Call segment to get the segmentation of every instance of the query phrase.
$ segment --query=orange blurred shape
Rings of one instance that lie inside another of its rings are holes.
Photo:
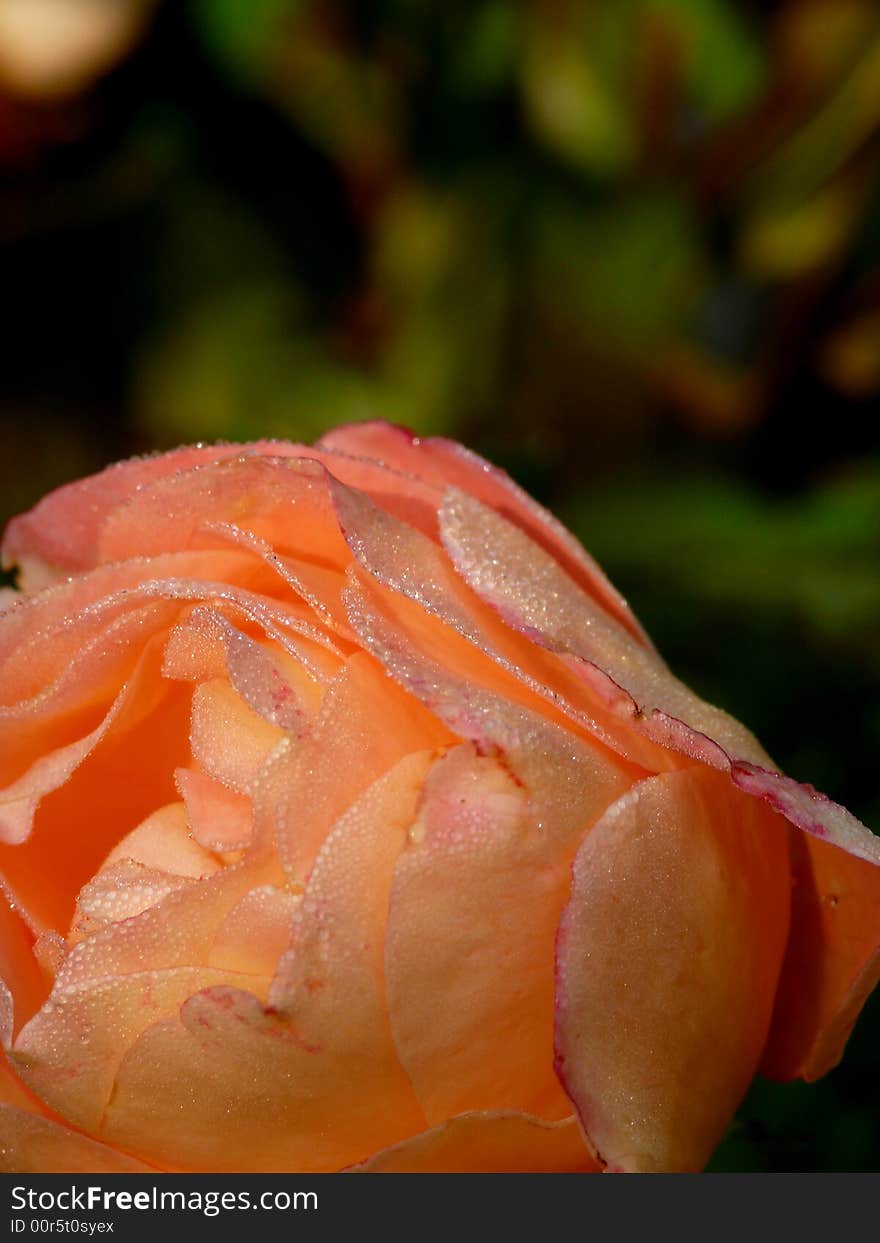
[[[80,93],[127,54],[141,35],[155,4],[153,0],[0,0],[0,88],[11,94],[30,100],[58,99]]]
[[[755,376],[746,371],[733,367],[687,346],[677,346],[670,349],[654,363],[653,375],[665,397],[674,406],[680,417],[703,432],[712,435],[736,434],[751,426],[760,417],[762,406],[760,389]]]
[[[826,378],[843,393],[855,398],[867,396],[880,390],[880,309],[874,309],[861,315],[833,333],[823,347],[820,357],[820,367]]]

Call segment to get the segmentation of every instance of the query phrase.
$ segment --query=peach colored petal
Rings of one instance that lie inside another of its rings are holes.
[[[67,949],[67,939],[53,930],[48,930],[39,934],[34,942],[33,953],[41,969],[49,980],[53,980],[65,953]]]
[[[235,691],[253,711],[278,729],[297,735],[302,732],[320,700],[321,690],[299,662],[280,646],[251,638],[215,610],[198,609],[188,618],[187,635],[191,643],[193,632],[197,627],[209,639],[218,639],[225,654],[225,673]],[[166,649],[165,672],[168,668],[169,657]]]
[[[193,694],[190,738],[192,753],[207,773],[234,791],[245,794],[268,756],[284,736],[284,732],[253,711],[225,679],[214,679],[198,686]]]
[[[39,1174],[48,1171],[56,1173],[114,1173],[127,1174],[155,1172],[154,1168],[48,1118],[41,1117],[0,1103],[0,1173]]]
[[[461,494],[450,492],[441,511],[441,535],[457,567],[469,584],[516,628],[547,648],[569,654],[581,664],[582,675],[600,690],[604,683],[609,703],[631,719],[633,729],[682,754],[729,772],[734,785],[767,803],[808,834],[852,854],[870,867],[838,861],[831,867],[854,874],[847,890],[860,893],[858,914],[852,900],[827,927],[821,938],[828,955],[815,957],[816,971],[833,972],[834,982],[824,986],[814,1036],[824,1049],[800,1063],[803,1074],[815,1075],[838,1059],[860,1008],[880,973],[880,934],[860,906],[866,901],[870,909],[880,882],[880,841],[844,809],[815,791],[771,770],[771,763],[749,732],[725,714],[703,703],[669,674],[658,658],[640,648],[621,629],[590,607],[556,563],[503,518]],[[802,1025],[810,1003],[790,999],[780,1006],[780,1015],[798,1015]],[[771,1052],[769,1064],[789,1067],[799,1064],[789,1056]],[[806,960],[793,941],[793,962]],[[485,547],[491,546],[496,555],[486,559]],[[803,968],[792,968],[798,978]]]
[[[260,556],[284,584],[298,597],[307,603],[319,621],[345,643],[351,643],[352,639],[339,598],[345,580],[339,570],[295,557],[277,553],[269,542],[237,527],[233,524],[216,522],[211,529],[219,537],[226,537],[239,547],[247,547]]]
[[[791,933],[779,987],[775,1015],[761,1069],[773,1078],[815,1080],[836,1065],[862,1006],[880,978],[880,868],[815,836],[793,834],[792,849],[793,876]]]
[[[237,583],[260,590],[272,580],[251,555],[229,550],[177,553],[151,558],[136,557],[122,564],[104,566],[43,591],[38,596],[21,596],[19,605],[0,616],[0,677],[4,702],[12,703],[45,690],[86,642],[119,615],[158,596],[157,583]]]
[[[137,915],[113,922],[78,943],[64,958],[58,970],[50,1000],[54,1012],[62,1008],[66,994],[84,989],[92,982],[139,974],[146,970],[156,972],[199,967],[206,962],[219,928],[228,915],[249,891],[258,885],[275,882],[278,877],[277,865],[268,857],[259,860],[252,857],[243,860],[197,882],[192,878],[178,877],[161,899]],[[165,877],[172,882],[176,879],[166,872]]]
[[[94,603],[88,616],[78,615],[86,629],[76,625],[71,636],[80,644],[55,681],[29,702],[0,709],[0,734],[6,783],[21,779],[6,790],[5,813],[7,839],[27,831],[31,814],[41,795],[64,781],[98,741],[113,718],[101,721],[119,686],[130,673],[145,640],[172,620],[180,608],[175,600],[224,597],[232,607],[252,613],[257,623],[272,627],[279,610],[226,585],[165,580],[160,583],[142,583]],[[239,651],[234,663],[240,683],[254,688],[254,695],[262,694],[265,681],[254,672],[260,656],[250,659]],[[276,680],[268,691],[269,701],[287,693],[283,672],[293,668],[285,653],[266,658],[276,666],[265,675]],[[43,631],[40,642],[49,649],[56,645],[56,634]],[[132,606],[152,596],[165,597],[137,608]],[[28,772],[22,772],[22,766],[35,756],[40,757]],[[41,662],[32,658],[30,664],[38,668]]]
[[[518,1109],[548,1118],[564,1117],[571,1108],[553,1072],[553,951],[558,922],[569,892],[571,863],[581,837],[606,806],[628,788],[629,780],[598,756],[544,722],[498,700],[483,717],[480,750],[499,756],[480,755],[472,744],[449,751],[430,774],[419,814],[396,866],[388,918],[385,954],[389,1010],[395,1045],[430,1124],[469,1109]]]
[[[281,956],[289,946],[294,928],[294,918],[302,895],[289,892],[272,885],[262,885],[250,890],[230,912],[218,929],[209,957],[209,965],[219,969],[264,977],[268,984],[274,974]]]
[[[180,876],[202,878],[218,871],[220,866],[212,855],[191,838],[184,805],[173,802],[152,813],[114,847],[107,856],[101,870],[119,861],[132,860],[149,868]]]
[[[144,1033],[121,1065],[102,1135],[144,1155],[155,1156],[186,1169],[275,1171],[337,1169],[424,1128],[424,1120],[396,1058],[385,1012],[382,953],[384,924],[394,864],[412,820],[431,754],[410,755],[372,786],[332,830],[316,860],[295,918],[295,946],[272,989],[272,1008],[266,1010],[252,995],[228,989],[213,989],[190,998],[177,1021],[156,1025]],[[185,1103],[187,1123],[182,1129],[173,1125]]]
[[[286,798],[275,815],[278,851],[291,879],[303,882],[330,827],[373,781],[412,751],[442,748],[454,739],[417,701],[399,691],[370,657],[358,652],[345,665],[327,690],[322,707],[309,733],[289,755]]]
[[[589,604],[560,568],[547,554],[504,518],[463,494],[449,491],[441,512],[441,534],[458,571],[474,590],[515,628],[542,646],[574,657],[586,666],[584,675],[597,685],[604,681],[610,704],[616,700],[621,710],[628,699],[633,727],[664,745],[719,768],[728,768],[735,785],[767,801],[800,828],[820,836],[830,836],[839,846],[880,863],[880,842],[843,809],[810,789],[767,769],[771,761],[749,731],[723,711],[705,703],[671,675],[658,656],[644,652],[621,629]],[[485,557],[485,547],[493,547],[493,558]]]
[[[175,773],[175,780],[185,804],[187,820],[194,840],[207,850],[224,852],[242,850],[251,843],[253,832],[253,806],[250,797],[236,792],[217,780],[195,768],[178,768]]]
[[[162,899],[195,883],[193,878],[173,874],[149,867],[129,859],[123,859],[103,869],[80,890],[70,932],[58,954],[58,946],[45,944],[45,934],[40,940],[40,954],[52,956],[53,976],[57,976],[69,948],[111,924],[129,920],[158,904]]]
[[[12,802],[18,795],[18,787],[34,766],[45,762],[52,753],[69,750],[101,723],[125,681],[132,675],[145,644],[173,618],[177,607],[163,602],[131,611],[111,623],[103,634],[94,638],[71,660],[63,674],[41,694],[29,701],[0,709],[0,745],[2,749],[0,779],[10,792],[3,799]]]
[[[742,790],[765,801],[794,825],[813,837],[820,839],[874,865],[880,865],[880,838],[865,827],[846,809],[805,783],[800,783],[780,773],[767,771],[757,766],[728,756],[733,781]]]
[[[386,957],[391,1015],[398,1048],[430,1121],[469,1107],[505,1107],[565,1111],[552,1071],[552,981],[547,970],[560,913],[569,889],[569,866],[580,838],[593,819],[639,775],[591,739],[584,741],[431,659],[399,629],[399,618],[376,614],[362,598],[352,622],[391,673],[453,731],[476,746],[451,752],[429,781],[419,822],[397,867],[390,911]]]
[[[332,429],[318,442],[318,447],[372,458],[400,471],[410,473],[437,488],[457,487],[505,514],[557,560],[598,602],[646,646],[651,648],[651,642],[624,600],[582,546],[553,515],[541,507],[504,472],[458,443],[442,438],[420,438],[400,427],[377,421]]]
[[[21,845],[0,845],[0,875],[35,930],[67,930],[77,894],[118,840],[158,806],[174,799],[173,770],[189,758],[189,697],[183,689],[160,679],[162,646],[148,644],[130,681],[125,686],[108,716],[66,770],[42,775],[42,783],[25,794],[25,813],[39,800],[32,833]]]
[[[461,633],[441,614],[437,615],[410,600],[408,594],[382,588],[379,582],[353,575],[345,596],[349,618],[364,648],[373,654],[399,683],[434,712],[440,712],[432,690],[437,677],[450,676],[456,686],[444,710],[452,714],[444,718],[452,729],[456,706],[467,717],[468,688],[487,692],[543,716],[546,720],[610,756],[636,779],[647,771],[684,766],[682,758],[636,736],[634,746],[632,731],[619,732],[612,721],[607,729],[579,708],[573,708],[566,696],[567,688],[554,677],[554,669],[537,667],[547,678],[541,686],[529,675],[521,676],[521,671]]]
[[[284,670],[284,677],[295,689],[299,704],[308,716],[313,715],[320,701],[325,683],[338,671],[345,654],[286,629],[287,619],[279,627],[274,622],[280,620],[280,605],[272,609],[275,621],[269,615],[248,616],[236,606],[230,607],[228,602],[221,602],[218,608],[197,605],[188,609],[169,633],[162,673],[166,678],[197,683],[219,677],[230,678],[226,645],[222,640],[222,628],[233,623],[228,615],[233,614],[234,628],[272,651],[273,662]]]
[[[635,700],[645,715],[659,708],[727,747],[735,755],[763,764],[768,758],[753,736],[728,714],[707,704],[675,678],[655,651],[646,649],[618,622],[593,602],[551,555],[500,514],[460,491],[448,490],[440,514],[441,539],[458,571],[473,590],[512,626],[549,650],[576,656],[599,668]]]
[[[260,441],[249,444],[191,446],[170,453],[118,463],[103,472],[58,488],[27,513],[17,517],[7,526],[2,551],[4,565],[18,564],[26,569],[24,585],[28,591],[40,588],[62,574],[79,573],[100,563],[99,546],[103,529],[111,515],[139,493],[151,493],[176,475],[188,475],[211,464],[243,458],[293,459],[326,461],[344,483],[367,489],[402,518],[429,531],[435,529],[436,491],[420,480],[400,478],[372,463],[283,441]]]
[[[32,510],[13,519],[7,527],[3,542],[2,553],[4,565],[27,563],[41,573],[40,587],[56,573],[74,573],[89,569],[98,564],[97,548],[101,530],[109,514],[141,490],[147,491],[162,479],[216,461],[245,454],[262,454],[270,451],[278,456],[297,452],[298,446],[264,441],[247,446],[225,445],[195,445],[169,453],[117,463],[100,473],[60,487],[41,500]]]
[[[437,509],[442,497],[442,488],[421,477],[417,473],[395,469],[373,459],[341,450],[316,448],[310,454],[325,467],[332,477],[342,484],[366,493],[385,511],[433,539],[437,537]]]
[[[33,956],[33,938],[19,914],[13,909],[4,893],[0,888],[0,984],[6,989],[10,1011],[0,1027],[5,1028],[0,1034],[0,1043],[6,1044],[18,1030],[42,1004],[48,991],[47,984]]]
[[[348,1168],[351,1173],[573,1173],[600,1172],[602,1168],[585,1145],[576,1120],[572,1116],[552,1123],[522,1113],[485,1111],[461,1114],[375,1155],[361,1164]]]
[[[5,1052],[0,1048],[0,1111],[6,1106],[14,1106],[16,1111],[41,1114],[42,1110],[35,1097],[27,1089],[15,1072],[10,1063]],[[2,1161],[2,1142],[0,1142],[0,1161]]]
[[[100,537],[99,554],[101,562],[118,562],[129,557],[217,547],[220,538],[213,524],[231,524],[270,543],[276,552],[307,558],[327,567],[343,569],[350,557],[338,529],[328,494],[325,469],[320,463],[300,457],[237,457],[171,476],[132,496],[106,517]]]
[[[784,822],[734,789],[712,770],[695,768],[645,779],[613,805],[589,833],[574,863],[572,894],[560,925],[558,948],[557,1067],[592,1142],[610,1168],[641,1171],[701,1169],[725,1128],[756,1069],[767,1034],[788,928],[789,894],[787,835]]]
[[[89,979],[84,986],[61,982],[67,962],[89,947],[94,937],[78,944],[63,965],[49,1000],[22,1030],[9,1056],[13,1066],[27,1086],[55,1112],[77,1127],[97,1136],[119,1063],[144,1029],[175,1014],[187,998],[206,988],[243,982],[245,978],[205,968],[182,967],[163,970],[144,970],[124,976]]]
[[[558,659],[502,623],[457,574],[448,558],[429,539],[375,507],[368,497],[333,482],[331,488],[339,520],[359,567],[374,583],[419,606],[429,620],[414,618],[412,609],[404,610],[409,630],[434,631],[432,646],[440,646],[448,660],[458,653],[461,662],[472,667],[474,677],[488,665],[477,652],[497,667],[481,675],[496,685],[502,684],[498,669],[520,682],[530,692],[525,696],[509,689],[505,693],[526,703],[539,696],[553,707],[546,715],[562,714],[634,762],[655,770],[676,764],[669,752],[647,740],[612,715],[603,697]],[[431,620],[443,622],[439,629]]]

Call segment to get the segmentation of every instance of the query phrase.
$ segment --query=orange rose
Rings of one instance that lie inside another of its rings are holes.
[[[880,842],[838,805],[781,775],[746,729],[673,678],[622,600],[576,541],[502,474],[457,445],[369,423],[333,431],[314,449],[282,443],[193,448],[120,465],[54,493],[7,528],[5,558],[20,567],[24,595],[0,615],[2,1032],[0,1167],[7,1170],[676,1170],[702,1167],[756,1071],[813,1079],[835,1064],[880,967]]]

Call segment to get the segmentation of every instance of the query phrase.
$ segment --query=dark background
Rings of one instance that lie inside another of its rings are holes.
[[[29,506],[49,488],[124,455],[206,438],[314,437],[334,423],[379,416],[462,439],[500,463],[571,525],[624,591],[675,670],[701,693],[746,720],[785,770],[822,788],[876,829],[880,824],[880,54],[880,8],[871,0],[526,0],[0,0],[0,519]],[[711,1169],[880,1170],[880,998],[873,999],[839,1068],[818,1085],[755,1085]]]

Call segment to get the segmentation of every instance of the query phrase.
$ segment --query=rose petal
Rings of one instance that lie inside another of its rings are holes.
[[[441,438],[417,438],[405,429],[383,422],[369,422],[332,429],[318,443],[318,447],[360,455],[380,461],[400,471],[407,472],[438,488],[457,487],[505,514],[551,554],[611,615],[615,617],[649,649],[653,646],[624,599],[607,579],[599,566],[553,515],[539,505],[501,470],[458,443]]]
[[[242,850],[251,843],[253,831],[253,807],[251,798],[230,789],[221,782],[194,768],[178,768],[175,772],[175,780],[185,804],[187,820],[194,840],[207,850],[223,852]]]
[[[303,457],[270,457],[246,456],[227,460],[170,476],[133,495],[106,517],[99,540],[99,557],[104,562],[117,562],[130,557],[217,547],[221,540],[213,528],[218,521],[236,526],[270,543],[276,552],[314,559],[321,565],[343,570],[350,557],[339,532],[328,494],[326,469],[319,463]]]
[[[70,930],[62,951],[56,958],[55,947],[51,950],[55,977],[69,948],[108,925],[131,919],[157,904],[164,898],[195,883],[191,877],[177,876],[145,866],[130,859],[119,861],[104,869],[80,891]],[[45,955],[49,949],[43,936],[40,953]]]
[[[547,964],[552,961],[557,925],[569,891],[571,862],[582,835],[605,807],[626,789],[630,781],[599,757],[536,718],[498,702],[494,712],[506,725],[500,759],[478,755],[473,744],[452,749],[430,774],[419,815],[396,866],[388,918],[385,954],[389,1011],[396,1047],[430,1124],[468,1109],[518,1109],[548,1118],[564,1117],[571,1108],[553,1072],[553,978]]]
[[[164,478],[221,459],[271,451],[281,455],[297,451],[297,446],[263,441],[248,445],[195,445],[172,452],[118,463],[97,474],[60,487],[41,500],[32,510],[13,519],[6,528],[2,551],[4,565],[22,564],[33,573],[34,582],[25,581],[26,590],[38,589],[61,573],[74,573],[89,569],[98,564],[97,548],[101,530],[109,514],[141,490],[147,490]]]
[[[202,469],[216,463],[252,458],[315,460],[332,458],[334,472],[344,483],[368,489],[400,517],[426,530],[435,530],[436,495],[433,489],[415,479],[389,478],[389,473],[372,462],[362,462],[342,454],[323,454],[317,449],[283,441],[260,441],[249,444],[199,445],[156,456],[119,463],[98,474],[64,486],[51,493],[29,512],[13,519],[6,529],[2,552],[4,565],[18,564],[23,570],[22,581],[25,591],[38,590],[61,575],[86,571],[99,563],[102,532],[112,515],[138,494],[150,495],[166,486],[174,493],[174,476],[194,477]]]
[[[665,745],[702,762],[728,770],[735,786],[769,803],[803,831],[830,844],[831,852],[812,867],[847,874],[847,883],[839,885],[849,896],[832,918],[825,919],[821,936],[811,930],[816,921],[800,903],[792,933],[791,970],[786,969],[773,1048],[767,1062],[783,1078],[798,1073],[815,1077],[837,1061],[860,1008],[880,973],[880,935],[876,918],[877,893],[880,889],[880,841],[848,812],[815,791],[769,769],[770,762],[749,733],[723,713],[702,703],[667,672],[657,658],[642,650],[616,626],[589,609],[557,565],[505,520],[462,494],[449,493],[440,516],[443,540],[463,577],[516,628],[533,636],[538,643],[589,662],[583,672],[597,685],[606,679],[610,703],[617,697],[623,712],[628,698],[633,727]],[[856,856],[858,863],[834,858],[835,846]],[[805,937],[817,953],[809,956],[798,943]],[[805,986],[806,963],[813,963],[811,986]],[[496,552],[491,560],[483,554],[488,545]],[[803,1042],[797,1057],[791,1041]],[[838,883],[831,879],[825,888],[832,892]],[[807,853],[817,853],[811,842]]]
[[[724,745],[733,754],[763,764],[768,758],[753,736],[728,714],[705,703],[671,674],[659,656],[636,641],[622,626],[588,598],[551,555],[500,514],[463,493],[449,489],[440,513],[441,538],[456,568],[475,593],[499,613],[511,625],[551,651],[573,654],[600,669],[635,700],[641,713],[648,714],[659,708]]]
[[[399,628],[399,618],[376,612],[362,595],[349,599],[352,624],[389,671],[452,730],[476,745],[452,750],[431,776],[417,826],[397,866],[390,910],[386,959],[391,1017],[397,1046],[430,1122],[472,1106],[520,1108],[561,1117],[567,1107],[552,1073],[552,982],[546,968],[562,907],[568,895],[571,858],[589,824],[640,775],[592,739],[582,740],[433,660]]]
[[[553,1123],[521,1113],[485,1111],[461,1114],[377,1154],[361,1164],[348,1168],[351,1173],[531,1173],[600,1172],[602,1168],[585,1146],[576,1120],[572,1116]]]
[[[211,854],[192,839],[184,806],[178,802],[160,808],[124,837],[107,856],[102,869],[122,860],[132,860],[149,868],[178,876],[200,878],[215,874],[221,867]]]
[[[180,878],[159,901],[138,915],[110,924],[79,943],[66,955],[58,970],[50,999],[52,1011],[62,1010],[67,995],[81,990],[93,982],[142,973],[146,970],[157,972],[201,966],[206,962],[219,928],[228,915],[253,887],[278,881],[280,870],[270,856],[261,858],[247,857],[196,883],[190,878]]]
[[[345,580],[339,570],[299,558],[278,553],[269,542],[231,523],[215,521],[210,526],[211,533],[220,541],[226,540],[237,547],[247,549],[260,558],[285,587],[293,591],[294,595],[306,603],[321,624],[348,644],[352,637],[346,623],[344,613],[339,602],[339,596]],[[318,631],[317,635],[324,646],[333,650],[333,645],[328,643],[326,635]]]
[[[214,679],[199,685],[193,693],[190,738],[192,753],[207,773],[240,794],[246,794],[267,757],[284,737],[284,732],[253,711],[225,679]]]
[[[290,944],[296,912],[302,897],[272,885],[262,885],[250,890],[238,903],[220,925],[210,952],[209,965],[219,969],[260,976],[266,980],[267,985],[275,973],[279,960]]]
[[[0,1173],[39,1174],[49,1171],[56,1173],[116,1173],[127,1174],[156,1172],[154,1168],[77,1132],[56,1121],[0,1103]]]
[[[209,969],[189,967],[158,971],[142,971],[122,977],[92,978],[82,987],[56,985],[49,1000],[21,1032],[10,1056],[14,1068],[30,1089],[55,1112],[74,1125],[95,1135],[99,1134],[102,1115],[113,1088],[114,1077],[122,1057],[146,1028],[176,1013],[185,1000],[204,988],[238,982],[235,976]],[[89,947],[94,937],[77,945],[66,962]]]
[[[5,893],[0,888],[0,982],[5,987],[10,1010],[0,1027],[4,1029],[0,1035],[0,1043],[7,1045],[14,1034],[41,1005],[48,991],[46,982],[33,956],[33,938],[20,916],[12,907]]]
[[[146,645],[134,674],[100,727],[73,754],[49,756],[32,770],[29,789],[21,790],[19,805],[6,805],[3,817],[11,821],[13,840],[21,840],[37,807],[30,836],[18,845],[0,845],[0,874],[32,926],[40,932],[51,927],[63,933],[69,925],[77,892],[95,872],[114,844],[158,806],[175,798],[172,773],[189,755],[189,697],[182,689],[160,679],[161,645]]]
[[[33,1095],[26,1088],[12,1067],[5,1052],[0,1048],[0,1110],[5,1106],[14,1106],[17,1111],[21,1110],[27,1113],[41,1113],[40,1106]],[[0,1161],[2,1161],[2,1138],[0,1138]]]
[[[641,1171],[701,1169],[724,1130],[757,1067],[768,1030],[788,928],[789,894],[787,836],[784,822],[737,791],[711,770],[697,768],[644,779],[612,806],[589,833],[575,861],[571,897],[560,925],[558,948],[557,1067],[592,1142],[610,1168]]]
[[[259,591],[271,581],[264,568],[250,554],[227,550],[177,553],[151,558],[136,557],[125,563],[102,567],[43,591],[39,595],[21,598],[21,603],[0,618],[0,679],[5,703],[14,703],[47,690],[72,657],[119,615],[149,603],[161,594],[158,583],[203,583],[236,584]]]
[[[121,1066],[103,1133],[111,1141],[188,1169],[273,1171],[337,1169],[424,1128],[424,1119],[396,1059],[385,1013],[382,955],[383,933],[393,866],[413,817],[430,754],[409,756],[371,787],[332,830],[316,860],[296,920],[296,944],[272,990],[273,1009],[266,1010],[252,995],[217,988],[192,997],[182,1009],[180,1020],[154,1026],[135,1044]],[[186,1127],[173,1125],[185,1107]]]
[[[817,1079],[837,1064],[863,1004],[880,979],[880,868],[813,836],[792,833],[793,876],[791,934],[781,976],[773,1022],[762,1066],[763,1072],[776,1079]]]
[[[69,750],[100,725],[123,684],[133,673],[145,644],[174,617],[176,606],[164,603],[132,610],[112,623],[71,659],[64,673],[41,694],[27,701],[0,709],[0,745],[2,749],[0,780],[7,789],[6,801],[12,802],[17,794],[16,787],[24,777],[51,754]]]
[[[350,658],[326,692],[322,707],[308,735],[289,756],[285,798],[276,815],[276,831],[279,854],[291,879],[303,882],[331,826],[369,785],[410,752],[443,747],[455,739],[418,703],[397,689],[373,659],[361,652]]]
[[[532,703],[536,695],[550,705],[547,716],[564,716],[637,764],[656,770],[676,765],[676,755],[647,740],[608,711],[607,699],[557,658],[511,630],[465,584],[442,551],[423,535],[378,509],[368,497],[333,483],[331,487],[339,520],[359,567],[373,580],[373,585],[395,593],[392,611],[401,611],[411,635],[423,634],[428,645],[443,651],[445,662],[455,659],[460,672],[469,666],[472,676],[499,687],[506,684],[505,695]],[[420,618],[413,609],[399,608],[400,597],[417,605],[424,616]],[[522,695],[508,685],[513,677],[530,693]]]

